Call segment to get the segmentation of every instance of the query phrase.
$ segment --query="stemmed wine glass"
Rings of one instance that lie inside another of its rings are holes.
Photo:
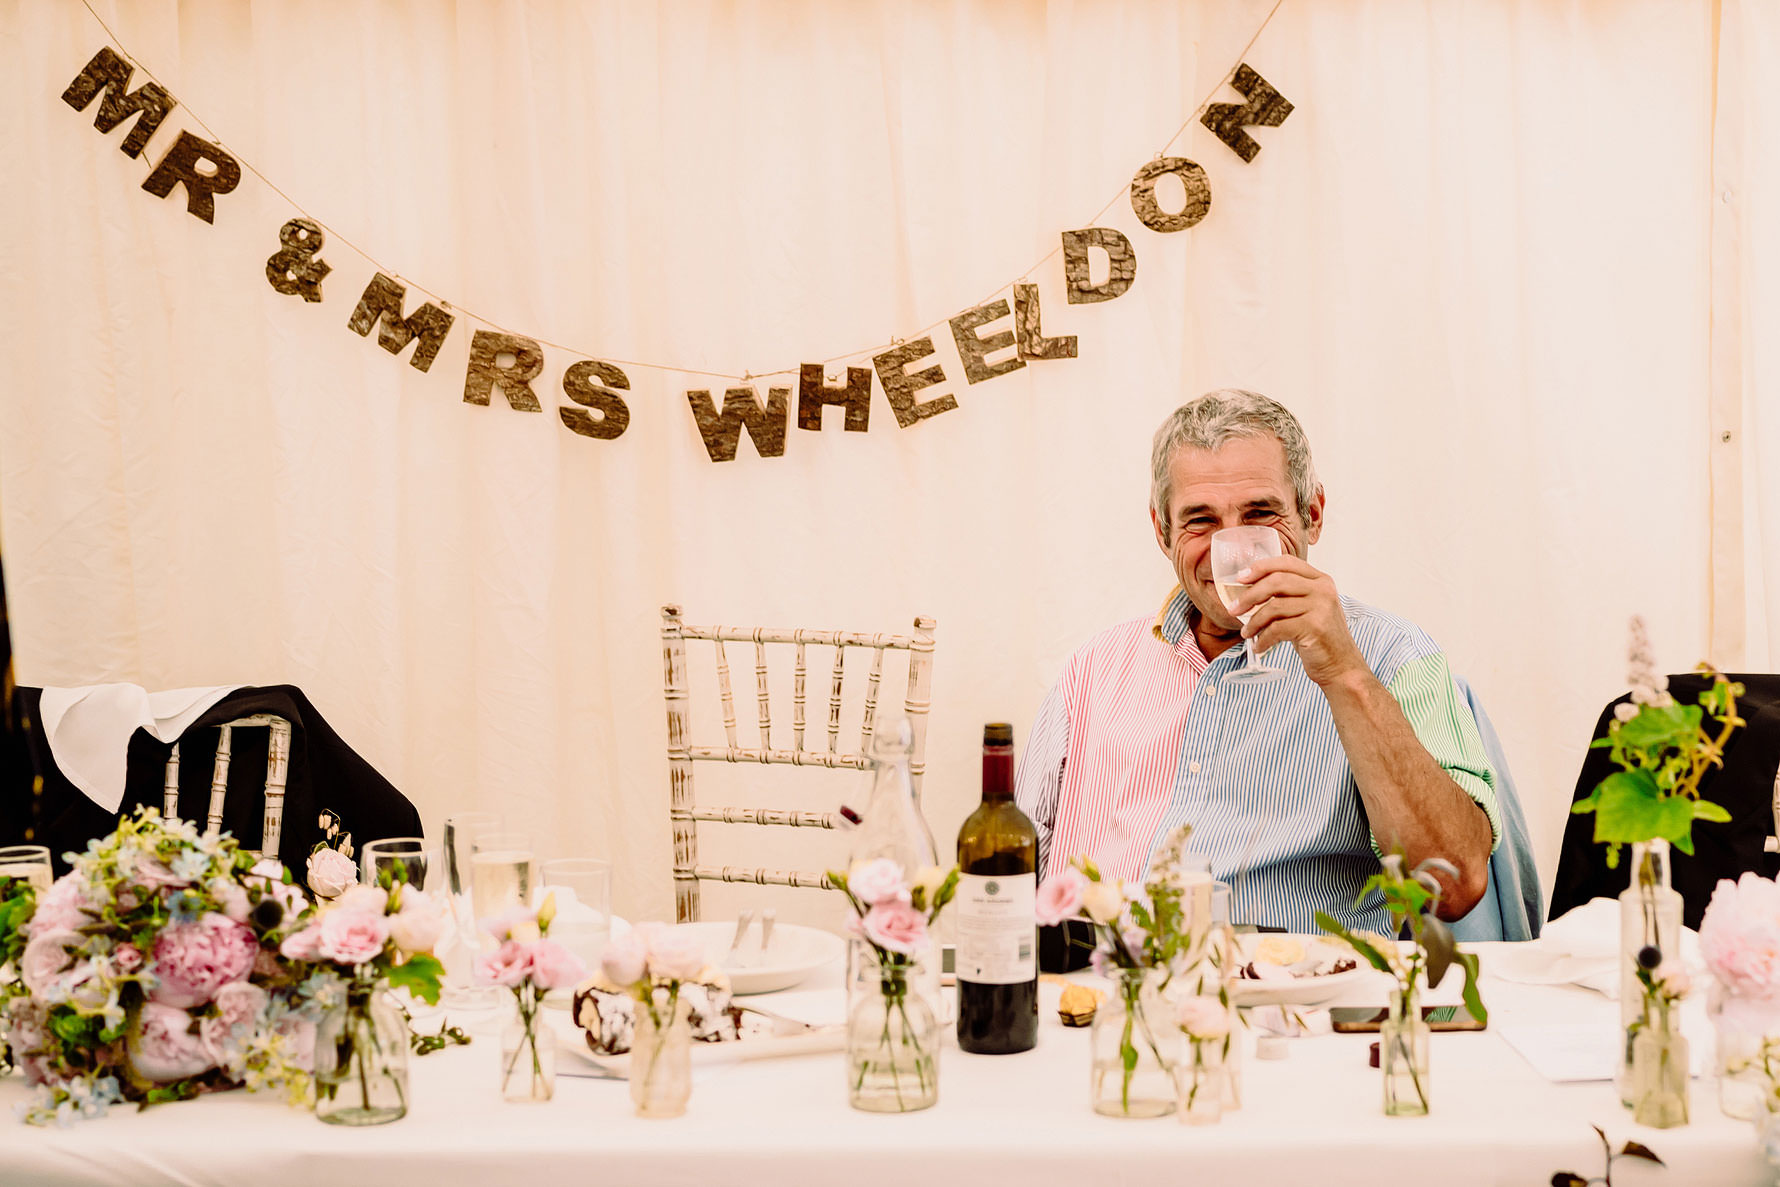
[[[1236,579],[1239,573],[1261,559],[1282,555],[1282,543],[1278,533],[1273,527],[1249,525],[1220,530],[1211,536],[1210,553],[1213,578],[1217,592],[1227,608],[1248,586]],[[1282,670],[1262,664],[1252,637],[1244,641],[1248,651],[1248,663],[1229,672],[1224,678],[1225,682],[1254,682],[1272,679],[1284,674]],[[1245,627],[1257,607],[1252,607],[1238,617]]]

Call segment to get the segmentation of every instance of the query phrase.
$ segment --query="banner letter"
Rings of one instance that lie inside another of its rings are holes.
[[[279,231],[279,240],[285,246],[267,260],[266,273],[269,282],[276,291],[286,295],[301,295],[306,302],[322,301],[321,281],[331,270],[331,265],[312,258],[323,248],[325,237],[321,227],[310,220],[300,218],[288,221]]]
[[[1129,240],[1119,231],[1108,228],[1092,227],[1061,233],[1068,304],[1100,302],[1116,298],[1128,290],[1134,281],[1136,266],[1135,256]],[[1097,286],[1091,282],[1089,251],[1092,247],[1102,249],[1109,258],[1109,276],[1105,284]]]
[[[1200,121],[1246,162],[1251,162],[1262,147],[1242,129],[1245,125],[1262,126],[1280,126],[1294,107],[1246,63],[1239,65],[1229,85],[1247,97],[1245,104],[1218,103],[1209,105]]]
[[[1007,300],[998,299],[991,303],[968,310],[949,320],[968,383],[973,384],[1025,367],[1025,361],[1016,354],[998,363],[991,364],[986,361],[988,354],[1016,344],[1013,330],[1004,330],[983,338],[976,333],[979,327],[1010,316]]]
[[[1048,338],[1043,336],[1041,328],[1041,313],[1037,285],[1016,283],[1013,287],[1015,312],[1015,331],[1018,357],[1030,360],[1051,360],[1077,357],[1077,336],[1071,335]]]
[[[94,121],[95,128],[102,132],[109,132],[130,115],[139,113],[139,117],[119,147],[128,157],[137,157],[168,114],[177,106],[177,100],[152,80],[133,93],[126,91],[134,68],[109,47],[103,47],[96,53],[62,95],[63,100],[76,111],[84,110],[103,89],[104,95]]]
[[[630,389],[628,377],[616,366],[594,360],[582,360],[571,365],[564,374],[562,384],[565,394],[581,408],[558,407],[559,416],[563,424],[577,434],[596,439],[615,439],[623,434],[630,420],[629,410],[619,391]],[[595,409],[597,416],[582,409]]]
[[[183,183],[187,190],[187,212],[209,224],[214,224],[214,195],[230,193],[239,183],[241,170],[238,162],[219,146],[182,130],[178,139],[142,184],[144,190],[165,199],[176,183]],[[200,172],[197,166],[200,161],[207,161],[215,167],[211,172]]]
[[[846,432],[862,432],[868,430],[871,390],[871,370],[863,367],[847,367],[847,382],[842,386],[830,387],[825,384],[822,364],[800,364],[797,423],[800,429],[821,430],[823,408],[828,405],[837,405],[845,409],[843,425]]]
[[[1172,232],[1190,228],[1205,217],[1211,202],[1209,182],[1203,169],[1193,161],[1184,158],[1164,157],[1147,163],[1137,171],[1130,188],[1130,198],[1133,209],[1139,219],[1146,227],[1159,232]],[[1158,178],[1169,173],[1178,174],[1185,189],[1185,204],[1179,212],[1172,214],[1162,212],[1155,196],[1155,183]]]
[[[540,343],[521,336],[492,331],[477,330],[473,335],[463,397],[464,402],[488,406],[492,389],[498,386],[514,411],[541,412],[542,408],[528,382],[543,370],[544,359]],[[511,354],[514,362],[503,366],[499,360],[502,354]]]
[[[717,410],[708,390],[695,390],[686,392],[694,417],[712,462],[727,462],[736,459],[741,432],[745,427],[760,457],[778,457],[784,454],[789,406],[790,388],[770,387],[766,407],[759,406],[752,386],[727,389],[721,413]]]
[[[411,340],[419,339],[410,364],[423,373],[428,370],[454,320],[453,315],[428,302],[404,319],[402,313],[406,287],[379,271],[370,281],[348,322],[349,328],[364,337],[381,320],[378,343],[391,354],[399,353]]]
[[[907,428],[926,418],[958,408],[955,396],[948,393],[924,402],[917,401],[916,394],[923,389],[943,382],[945,378],[942,368],[937,364],[910,375],[905,368],[912,363],[935,353],[931,335],[892,348],[875,356],[873,362],[900,427]]]

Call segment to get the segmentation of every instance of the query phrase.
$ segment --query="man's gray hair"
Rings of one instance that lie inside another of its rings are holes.
[[[1166,538],[1171,538],[1173,526],[1168,516],[1171,487],[1170,464],[1176,452],[1184,446],[1214,452],[1234,437],[1273,436],[1284,448],[1288,481],[1293,487],[1300,519],[1308,521],[1309,509],[1321,487],[1311,457],[1309,443],[1297,418],[1281,404],[1251,391],[1229,388],[1209,392],[1179,407],[1167,418],[1155,434],[1152,453],[1152,506]]]

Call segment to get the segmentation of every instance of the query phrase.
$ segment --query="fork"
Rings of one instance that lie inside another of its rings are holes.
[[[744,936],[753,920],[753,910],[744,908],[738,915],[736,929],[728,952],[733,955],[739,947]]]
[[[764,909],[762,916],[762,927],[761,950],[763,954],[768,950],[771,938],[776,921],[776,908],[769,907]]]

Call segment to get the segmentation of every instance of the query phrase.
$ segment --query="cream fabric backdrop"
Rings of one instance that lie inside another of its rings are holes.
[[[792,431],[784,458],[707,461],[683,394],[718,382],[631,366],[630,431],[610,443],[573,436],[555,421],[561,371],[578,357],[646,360],[722,372],[786,368],[911,336],[1006,285],[1126,186],[1234,62],[1269,3],[686,4],[95,3],[120,38],[183,103],[137,162],[58,98],[104,37],[78,3],[0,2],[0,137],[14,168],[0,199],[0,347],[13,372],[1,395],[0,511],[22,683],[292,681],[434,821],[453,808],[496,807],[550,839],[547,848],[615,859],[621,912],[671,911],[658,605],[681,600],[690,619],[899,630],[918,612],[939,619],[927,808],[943,841],[975,800],[980,723],[1005,716],[1024,729],[1067,653],[1106,624],[1154,611],[1171,578],[1146,521],[1148,436],[1170,408],[1200,390],[1239,384],[1279,397],[1305,420],[1329,494],[1329,530],[1312,556],[1348,592],[1419,620],[1481,691],[1512,756],[1547,878],[1592,719],[1623,686],[1624,620],[1645,613],[1663,666],[1684,670],[1707,651],[1711,625],[1712,271],[1714,6],[1669,0],[1533,4],[1286,4],[1246,58],[1298,107],[1248,165],[1195,124],[1176,147],[1210,175],[1211,215],[1185,234],[1143,230],[1121,197],[1104,219],[1136,244],[1137,284],[1114,302],[1067,307],[1055,257],[1036,269],[1048,332],[1080,335],[1080,356],[967,387],[943,328],[937,341],[960,408],[902,431],[876,394],[869,434]],[[517,332],[586,349],[547,352],[543,417],[461,402],[469,317],[425,375],[344,328],[372,267],[349,240],[401,275]],[[252,176],[220,200],[214,228],[138,188],[190,110],[330,230],[322,304],[275,294],[262,273],[291,205]],[[1748,653],[1718,660],[1766,668],[1777,530],[1771,518],[1729,528],[1750,572]],[[1755,327],[1774,323],[1767,224],[1746,227],[1745,381],[1775,382]],[[1771,96],[1747,127],[1749,183],[1773,189],[1772,121]],[[1776,426],[1750,424],[1743,507],[1761,509],[1757,445],[1775,461]],[[1751,74],[1776,62],[1772,11],[1749,5],[1767,40],[1745,42]],[[1736,387],[1736,405],[1758,423],[1754,387]]]

